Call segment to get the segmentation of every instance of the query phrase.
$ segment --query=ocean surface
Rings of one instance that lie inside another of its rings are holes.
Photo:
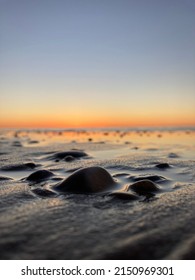
[[[17,129],[13,130],[9,129],[0,130],[0,259],[195,259],[195,128],[187,128],[133,128],[64,130],[60,129]]]

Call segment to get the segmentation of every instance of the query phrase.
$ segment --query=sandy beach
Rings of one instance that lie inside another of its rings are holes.
[[[1,130],[0,137],[0,259],[7,259],[178,259],[195,259],[195,170],[194,165],[195,129],[170,129],[164,130],[147,129],[134,130],[120,129],[98,130]]]

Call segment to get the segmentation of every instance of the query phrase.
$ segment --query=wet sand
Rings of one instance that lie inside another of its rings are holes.
[[[195,130],[187,130],[77,130],[34,131],[26,130],[14,131],[8,130],[0,132],[0,246],[0,259],[195,259],[195,163],[194,159],[195,149]]]

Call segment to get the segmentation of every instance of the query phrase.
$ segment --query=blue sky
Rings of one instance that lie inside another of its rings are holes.
[[[4,123],[10,124],[13,116],[13,125],[18,118],[18,123],[22,118],[31,119],[34,115],[46,117],[52,113],[58,116],[56,122],[63,119],[70,119],[69,124],[75,115],[80,119],[94,118],[94,123],[98,122],[100,110],[103,118],[115,120],[117,113],[118,117],[122,116],[121,125],[126,118],[126,124],[132,125],[132,120],[141,116],[152,119],[153,115],[160,119],[174,117],[173,119],[186,118],[186,124],[194,118],[195,100],[195,1],[165,0],[166,1],[123,0],[119,1],[101,0],[97,1],[73,0],[69,1],[21,0],[0,0],[0,58],[1,64],[0,69],[1,111],[0,115]],[[72,125],[83,125],[76,120]],[[63,107],[67,110],[62,113]]]

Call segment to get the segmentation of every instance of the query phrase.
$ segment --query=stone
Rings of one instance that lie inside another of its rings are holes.
[[[29,175],[26,179],[27,181],[36,182],[42,181],[47,179],[55,175],[50,171],[46,170],[39,170],[37,171],[36,171]]]
[[[86,167],[88,168],[83,168],[76,171],[63,181],[59,183],[55,186],[54,187],[55,190],[61,192],[82,193],[93,193],[104,192],[110,190],[116,183],[110,174],[104,168],[98,167]]]
[[[128,189],[133,191],[139,194],[154,193],[159,191],[160,190],[158,186],[153,182],[149,180],[141,180],[143,181],[139,181],[131,185],[130,185]]]

